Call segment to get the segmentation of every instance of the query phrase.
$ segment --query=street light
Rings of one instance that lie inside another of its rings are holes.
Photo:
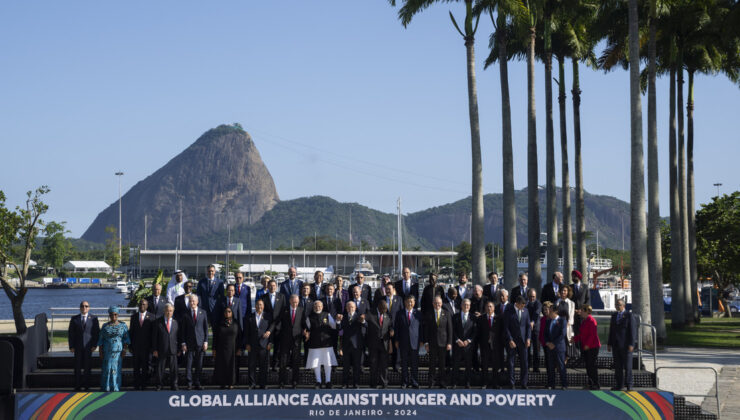
[[[121,249],[122,245],[122,223],[121,200],[121,178],[124,174],[121,170],[115,173],[119,180],[118,190],[119,200],[119,227],[118,231],[119,235],[119,268],[122,262],[122,253]]]
[[[722,183],[716,183],[712,184],[717,188],[717,196],[719,199],[720,194],[719,187],[723,185]]]

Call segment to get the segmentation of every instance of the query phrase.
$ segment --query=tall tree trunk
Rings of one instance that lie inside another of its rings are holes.
[[[482,178],[482,165],[480,139],[480,131],[475,71],[474,36],[470,34],[465,37],[465,43],[467,55],[467,71],[469,106],[469,111],[471,134],[472,162],[472,247],[472,263],[473,275],[472,281],[482,285],[486,281],[486,266],[484,232],[484,212]]]
[[[574,150],[575,180],[576,245],[577,255],[577,266],[585,278],[589,277],[588,268],[585,235],[586,230],[585,225],[585,213],[583,179],[582,166],[581,143],[580,116],[580,96],[581,92],[579,84],[579,66],[577,58],[573,58],[572,62],[573,66],[573,86],[571,91],[572,95],[574,128]]]
[[[687,209],[689,260],[689,270],[691,281],[691,290],[696,291],[698,284],[696,245],[695,218],[695,201],[694,178],[693,152],[694,138],[693,120],[694,108],[694,70],[689,70],[688,75],[688,93],[687,116],[687,142],[686,146],[687,162]],[[692,312],[695,322],[699,321],[700,316],[698,308],[698,297],[695,291],[692,295]]]
[[[556,186],[554,147],[554,132],[553,109],[552,86],[552,58],[550,28],[550,17],[546,15],[544,33],[545,51],[545,73],[546,117],[546,216],[547,238],[547,280],[552,279],[554,273],[558,271],[558,240],[557,217]]]
[[[650,285],[651,319],[656,327],[658,340],[662,343],[666,337],[663,295],[662,255],[661,242],[661,221],[659,207],[659,176],[658,153],[656,96],[656,27],[652,7],[656,0],[651,0],[651,13],[649,29],[648,60],[648,191],[648,269]]]
[[[650,301],[650,293],[648,279],[647,254],[646,210],[645,199],[645,182],[642,131],[642,116],[640,92],[639,47],[639,36],[637,0],[629,0],[629,67],[630,73],[631,133],[631,186],[630,190],[631,228],[632,303],[633,312],[641,315],[643,323],[651,324]],[[646,347],[652,347],[652,339],[648,329],[643,329],[643,342]]]
[[[571,206],[569,176],[568,147],[566,124],[566,99],[564,57],[558,57],[559,75],[559,94],[558,98],[559,102],[560,140],[561,146],[562,188],[561,192],[563,225],[562,223],[563,239],[563,269],[565,277],[570,279],[570,274],[573,269],[573,256],[571,220]]]
[[[691,280],[689,266],[688,223],[686,192],[685,138],[683,114],[683,76],[682,59],[679,60],[677,83],[677,108],[678,130],[678,173],[680,228],[681,232],[681,240],[680,244],[681,258],[681,271],[684,284],[684,313],[687,325],[693,325],[694,321],[693,310],[692,305],[693,297],[696,293],[695,289],[691,289]],[[682,58],[682,53],[678,55]]]
[[[539,244],[540,229],[538,195],[539,195],[538,178],[537,144],[536,125],[535,86],[535,53],[536,29],[533,24],[530,28],[530,41],[527,56],[528,110],[528,193],[528,270],[529,286],[535,288],[538,292],[538,296],[541,290],[542,284]]]
[[[26,332],[27,328],[22,308],[22,307],[27,290],[23,281],[18,287],[11,287],[11,285],[5,281],[8,277],[4,274],[1,284],[10,302],[15,326],[17,334],[22,334]],[[19,276],[23,274],[19,274]]]
[[[507,288],[511,288],[516,283],[517,275],[517,248],[516,225],[516,213],[513,168],[513,144],[511,122],[511,111],[509,90],[508,73],[507,41],[504,29],[506,22],[506,18],[504,14],[499,12],[497,19],[500,33],[496,33],[499,47],[499,60],[502,108],[502,144],[503,198],[503,216],[504,230],[503,234],[504,244],[504,268],[505,278],[501,278]]]
[[[685,325],[685,299],[682,263],[680,218],[678,184],[676,134],[676,69],[671,67],[670,76],[669,105],[670,109],[669,122],[669,177],[670,199],[671,259],[671,316],[673,329],[682,329]]]

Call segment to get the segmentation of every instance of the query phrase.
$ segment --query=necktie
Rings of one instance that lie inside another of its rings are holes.
[[[271,306],[274,307],[275,301],[275,295],[273,294],[271,294]]]
[[[463,313],[462,317],[462,321],[463,325],[466,323],[467,319],[467,314]]]
[[[236,292],[236,296],[239,297],[241,290],[241,286],[240,284],[237,288]]]
[[[619,312],[617,314],[617,322],[619,322],[621,320],[622,314],[623,313]]]
[[[86,320],[87,316],[83,316],[82,318],[82,322],[83,326],[84,327],[86,323]]]
[[[193,318],[194,324],[197,323],[197,313],[194,309],[193,311]]]
[[[295,318],[295,309],[292,309],[291,312],[291,323],[294,324]]]
[[[332,302],[332,298],[330,295],[328,298],[328,306],[331,306]]]
[[[490,314],[489,316],[489,328],[492,327],[492,322],[493,318]]]
[[[439,325],[439,321],[440,315],[439,311],[436,311],[436,323],[438,327]]]
[[[379,319],[380,324],[381,328],[383,324],[383,316],[381,313]]]
[[[521,321],[521,310],[517,309],[517,313],[518,321]]]
[[[143,326],[143,323],[145,315],[146,314],[142,313],[140,315],[140,327]]]
[[[575,283],[574,288],[575,288],[575,292],[578,293],[579,291],[579,284],[577,283]]]
[[[408,321],[410,325],[411,322],[411,311],[408,311]]]
[[[319,298],[321,297],[321,289],[319,285],[317,283],[316,288],[316,297]]]
[[[168,334],[171,330],[170,327],[170,321],[171,323],[170,319],[167,319],[167,328]]]
[[[158,304],[158,297],[155,297],[154,302],[155,306],[159,305]]]
[[[230,297],[228,304],[229,307],[233,306],[232,305],[232,300]]]
[[[407,294],[409,293],[410,286],[409,286],[408,282],[405,282],[404,285],[404,293]]]

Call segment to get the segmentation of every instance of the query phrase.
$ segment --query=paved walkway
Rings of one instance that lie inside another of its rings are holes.
[[[721,419],[740,419],[740,366],[736,365],[723,366],[719,379],[719,394]],[[717,401],[713,398],[706,398],[702,405],[702,409],[709,412],[716,413],[717,409]],[[714,386],[710,391],[714,394]]]

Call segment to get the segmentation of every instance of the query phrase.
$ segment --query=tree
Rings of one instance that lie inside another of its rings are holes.
[[[632,287],[632,303],[633,311],[641,316],[643,323],[651,324],[650,299],[650,293],[648,281],[646,216],[644,182],[645,184],[644,169],[642,131],[642,115],[640,95],[640,74],[639,65],[640,59],[638,11],[637,0],[629,0],[629,63],[630,85],[631,147],[631,176],[630,199]],[[645,328],[643,340],[651,347],[653,339]]]
[[[544,47],[544,54],[543,58],[545,69],[545,105],[546,113],[545,117],[546,123],[546,205],[547,259],[547,276],[549,280],[558,269],[557,207],[556,194],[556,180],[555,165],[553,109],[552,86],[552,32],[554,8],[554,1],[545,1],[543,21],[544,27],[543,33]]]
[[[485,283],[486,279],[484,228],[484,214],[482,176],[482,165],[480,139],[480,130],[475,70],[474,37],[477,30],[479,18],[474,21],[473,0],[464,0],[466,14],[462,31],[450,11],[450,17],[455,28],[465,41],[467,64],[468,106],[470,125],[472,157],[471,163],[472,175],[472,219],[471,223],[472,239],[472,281],[481,284]],[[405,28],[410,23],[413,17],[424,9],[437,2],[437,0],[404,0],[404,4],[399,11],[398,16]],[[395,6],[395,0],[390,0],[391,4]]]
[[[106,239],[105,250],[105,262],[109,264],[113,270],[120,266],[121,261],[119,257],[118,232],[116,227],[112,226],[105,227],[105,232],[110,236]]]
[[[67,232],[65,227],[65,223],[49,222],[45,227],[43,231],[44,237],[42,244],[42,258],[46,265],[53,268],[58,272],[62,267],[65,259],[71,247],[68,239],[63,236]]]
[[[41,218],[48,210],[48,206],[42,200],[43,196],[51,190],[46,186],[42,186],[33,191],[28,191],[24,209],[18,206],[14,212],[5,207],[5,194],[0,190],[0,264],[3,268],[0,278],[0,282],[11,304],[17,334],[23,334],[27,329],[22,309],[23,302],[28,289],[26,283],[28,274],[30,257],[35,245],[40,228],[45,225]],[[17,286],[12,284],[5,268],[8,265],[12,266],[18,278]]]

